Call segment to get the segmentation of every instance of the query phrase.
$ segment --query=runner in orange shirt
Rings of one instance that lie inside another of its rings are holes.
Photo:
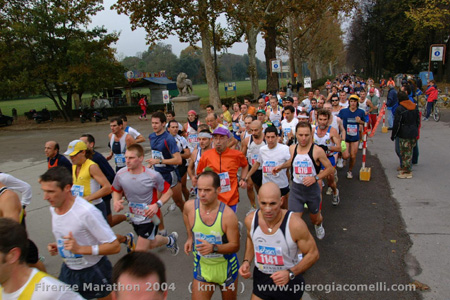
[[[197,171],[197,175],[203,172],[206,167],[210,168],[220,176],[221,182],[221,192],[218,198],[236,212],[239,196],[238,185],[242,188],[246,188],[246,181],[242,178],[246,178],[248,170],[248,163],[246,158],[242,152],[234,149],[227,148],[227,144],[230,137],[230,133],[225,127],[217,127],[213,133],[214,149],[210,149],[203,154],[198,164]],[[241,178],[239,182],[237,176],[239,168],[242,168],[241,173]]]

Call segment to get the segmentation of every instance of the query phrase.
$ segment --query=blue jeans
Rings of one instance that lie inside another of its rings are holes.
[[[433,106],[436,102],[436,100],[432,102],[427,102],[427,108],[426,106],[427,111],[426,114],[426,118],[428,119],[431,113],[431,111],[433,107]]]
[[[388,128],[392,128],[393,126],[394,118],[393,114],[392,109],[391,107],[386,107],[386,113]]]
[[[419,150],[418,141],[417,139],[415,147],[413,149],[412,164],[418,164]],[[400,161],[400,166],[402,166],[402,160],[400,152],[399,137],[396,137],[395,142],[395,151]]]

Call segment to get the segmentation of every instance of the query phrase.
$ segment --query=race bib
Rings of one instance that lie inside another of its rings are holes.
[[[284,137],[287,138],[288,137],[288,133],[292,131],[292,129],[290,128],[283,128]]]
[[[275,161],[265,161],[263,164],[263,169],[262,167],[263,175],[266,176],[271,176],[278,177],[279,175],[279,173],[278,173],[275,175],[272,174],[272,172],[275,166],[277,165]]]
[[[57,245],[58,251],[60,255],[63,259],[66,264],[66,265],[70,266],[81,265],[87,264],[87,262],[83,256],[84,255],[76,254],[72,253],[71,251],[67,250],[64,249],[64,239],[58,239],[57,241]]]
[[[218,174],[220,178],[221,193],[223,193],[227,192],[231,190],[231,184],[229,174],[228,172],[224,172]]]
[[[114,154],[114,156],[115,162],[117,167],[124,167],[126,166],[126,162],[125,155],[123,154]]]
[[[153,150],[152,149],[152,154],[151,154],[153,159],[161,160],[164,159],[163,155],[161,151]],[[155,164],[156,167],[161,167],[165,166],[165,164]]]
[[[208,235],[198,232],[194,232],[194,236],[195,240],[194,242],[196,246],[202,243],[198,240],[204,240],[209,243],[212,244],[218,245],[222,244],[222,236],[218,234],[216,235],[212,234]],[[197,253],[201,256],[207,258],[214,258],[221,257],[224,255],[222,254],[216,253],[212,253],[205,255],[201,255],[198,251]]]
[[[233,122],[232,125],[233,130],[234,132],[238,132],[239,131],[239,127],[237,123]]]
[[[76,197],[76,196],[83,197],[84,195],[84,186],[80,185],[73,185],[71,189],[71,191],[72,195]]]
[[[255,165],[258,160],[259,156],[258,154],[252,154],[251,157],[251,164],[252,166]]]
[[[348,124],[347,127],[347,135],[352,136],[357,136],[358,130],[358,125],[354,124]]]
[[[275,120],[272,122],[275,127],[279,127],[280,125],[280,121],[279,120]]]
[[[310,162],[306,161],[295,161],[294,164],[294,177],[302,182],[303,178],[308,176],[312,176],[312,166]]]
[[[189,135],[188,138],[188,143],[190,144],[197,143],[198,141],[198,135],[196,134],[191,134],[193,135]]]
[[[255,247],[255,254],[256,262],[257,266],[260,271],[264,271],[266,273],[273,273],[284,269],[284,262],[281,247],[271,247],[259,245]]]
[[[131,219],[134,222],[141,222],[147,219],[145,216],[145,211],[147,208],[147,204],[145,203],[139,203],[129,202],[129,210],[132,215],[133,215]]]

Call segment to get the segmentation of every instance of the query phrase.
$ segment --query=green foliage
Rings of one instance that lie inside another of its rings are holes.
[[[72,119],[72,94],[76,93],[80,95],[88,91],[94,92],[123,83],[123,67],[115,61],[114,52],[109,46],[118,40],[117,34],[107,34],[105,28],[84,29],[90,21],[90,17],[102,9],[101,0],[11,0],[0,5],[0,83],[0,98],[23,95],[41,94],[51,99],[62,116],[67,120]]]

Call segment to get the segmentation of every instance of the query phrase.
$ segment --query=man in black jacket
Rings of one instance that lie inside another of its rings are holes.
[[[396,109],[394,117],[394,123],[391,138],[394,141],[397,136],[399,138],[400,152],[402,159],[402,165],[397,178],[407,179],[412,178],[412,157],[413,149],[417,142],[418,130],[420,122],[420,116],[416,104],[411,101],[406,93],[402,91],[398,93],[399,106]]]

